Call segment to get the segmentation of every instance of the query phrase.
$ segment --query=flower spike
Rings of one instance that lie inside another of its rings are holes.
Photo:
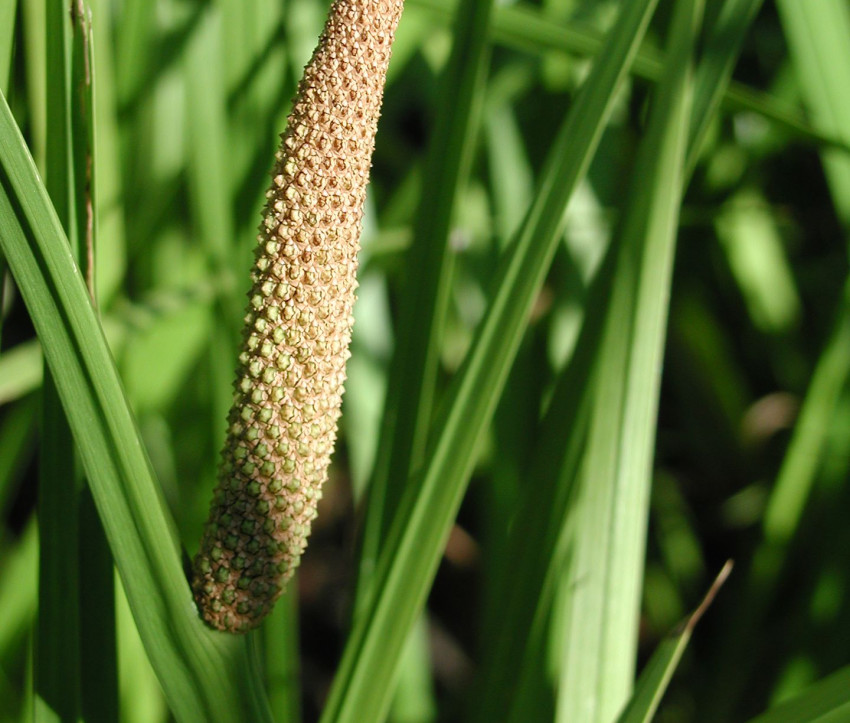
[[[392,41],[404,0],[335,0],[319,43],[301,81],[276,160],[259,235],[226,443],[209,519],[193,567],[192,588],[202,617],[215,629],[242,633],[256,626],[269,613],[304,551],[335,443],[350,338],[362,213]]]

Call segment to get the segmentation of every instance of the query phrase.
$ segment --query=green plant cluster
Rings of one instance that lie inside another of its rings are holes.
[[[0,239],[3,289],[0,369],[0,720],[154,723],[524,721],[587,723],[758,721],[762,723],[850,720],[850,577],[845,560],[850,449],[850,300],[846,251],[850,233],[850,13],[846,0],[516,0],[406,0],[390,64],[366,205],[354,327],[338,443],[309,547],[287,593],[260,628],[243,637],[211,630],[200,619],[190,589],[188,561],[198,550],[224,444],[254,244],[274,156],[297,85],[324,23],[329,0],[0,0]]]

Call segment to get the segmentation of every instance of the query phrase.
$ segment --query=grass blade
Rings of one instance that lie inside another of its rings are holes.
[[[41,172],[45,173],[46,137],[46,44],[45,31],[47,2],[24,2],[21,6],[25,43],[24,64],[25,68],[27,92],[27,108],[31,119],[32,153]]]
[[[425,193],[417,211],[412,244],[407,254],[406,266],[409,270],[400,304],[397,342],[390,369],[374,472],[369,486],[358,582],[358,594],[361,602],[368,593],[375,565],[412,471],[421,465],[432,415],[439,364],[439,344],[449,307],[454,258],[449,242],[457,204],[466,183],[472,158],[490,55],[486,35],[494,0],[474,0],[458,7],[451,55],[442,73],[436,127],[430,143],[424,178]],[[429,665],[423,622],[414,630],[403,657],[405,673],[400,676],[396,699],[425,700],[432,695],[428,685]],[[433,702],[425,702],[422,709],[433,708]]]
[[[585,321],[571,361],[559,378],[546,416],[539,428],[537,449],[524,486],[535,491],[524,502],[516,517],[508,546],[515,564],[510,585],[494,596],[500,601],[500,623],[513,631],[512,636],[497,636],[492,650],[484,656],[486,665],[480,705],[483,721],[492,718],[503,707],[498,701],[512,685],[520,690],[514,708],[520,720],[534,695],[528,676],[534,676],[535,662],[544,659],[546,643],[537,636],[546,636],[548,608],[551,604],[553,581],[559,573],[552,566],[560,542],[569,532],[569,510],[574,503],[574,482],[579,469],[587,420],[591,370],[598,346],[605,305],[612,292],[612,259],[616,249],[610,249],[585,301]],[[714,108],[710,98],[722,93],[723,85],[728,79],[729,61],[715,56],[712,63],[698,69],[695,80],[695,103],[706,109]],[[723,46],[728,54],[738,52],[734,44],[725,44],[712,34],[707,43],[708,48]],[[515,660],[522,660],[520,682],[516,682],[510,672]],[[705,120],[693,115],[690,138],[698,138],[697,129]],[[689,157],[694,157],[695,140],[691,140]],[[718,22],[713,32],[720,32],[724,26]]]
[[[216,5],[208,5],[198,19],[186,48],[186,91],[189,191],[192,212],[191,219],[197,238],[202,245],[213,276],[230,271],[235,266],[231,249],[235,223],[232,216],[232,202],[231,175],[228,171],[232,164],[228,154],[226,106],[223,83],[210,82],[210,78],[223,77],[220,20],[220,13]],[[234,298],[227,308],[231,310],[241,308],[241,299]]]
[[[113,362],[79,274],[68,255],[64,235],[4,98],[0,106],[0,239],[10,267],[29,310],[58,387],[121,578],[144,643],[176,719],[180,721],[270,721],[269,709],[257,682],[254,662],[245,639],[210,632],[197,616],[182,568],[172,521],[165,508],[129,410]]]
[[[94,225],[97,230],[97,239],[94,275],[96,280],[96,297],[100,308],[108,309],[117,293],[126,273],[125,233],[122,200],[118,122],[116,108],[115,70],[111,50],[113,41],[108,0],[89,0],[92,20],[91,63],[92,77],[96,79],[96,91],[93,95],[93,122],[97,132],[96,152],[93,161],[94,192],[96,200]]]
[[[718,678],[724,693],[713,701],[713,714],[727,716],[746,688],[747,682],[754,672],[750,661],[755,660],[744,653],[752,644],[772,603],[775,599],[788,552],[799,531],[803,515],[813,492],[832,426],[840,411],[837,402],[850,374],[850,284],[841,298],[837,319],[814,370],[790,440],[763,515],[761,528],[762,538],[755,550],[747,575],[745,593],[725,636],[723,654],[726,658],[739,661],[733,670],[724,670]]]
[[[651,723],[659,704],[689,642],[694,629],[732,570],[732,564],[729,560],[718,575],[699,607],[674,631],[661,642],[650,660],[646,665],[637,682],[631,700],[617,719],[617,723]]]
[[[15,20],[17,8],[17,0],[12,0],[1,5],[0,10],[0,91],[8,95],[14,47],[14,40]]]
[[[81,491],[79,501],[80,511],[79,518],[80,538],[79,542],[80,638],[81,712],[86,723],[107,723],[119,719],[119,701],[114,571],[112,556],[90,491],[87,487]]]
[[[81,699],[79,577],[77,546],[80,535],[78,523],[80,478],[77,470],[72,435],[64,416],[57,388],[49,369],[45,366],[42,390],[41,436],[37,511],[39,524],[39,611],[34,655],[35,721],[73,723],[79,715]],[[72,20],[64,0],[50,0],[46,5],[47,90],[46,185],[70,244],[68,251],[85,273],[87,268],[80,254],[80,227],[78,194],[81,190],[80,168],[75,153],[80,132],[76,125],[73,84],[79,80],[74,71]]]
[[[77,491],[79,537],[77,542],[80,627],[79,663],[81,696],[80,711],[87,723],[108,722],[117,719],[119,711],[115,614],[114,573],[112,556],[89,489],[85,486]],[[95,70],[91,11],[85,3],[79,1],[70,11],[72,34],[71,58],[72,62],[71,95],[74,171],[78,187],[75,194],[79,231],[79,265],[84,270],[90,295],[95,300],[95,249],[97,245],[97,219],[99,208],[95,126]]]
[[[477,444],[490,419],[522,336],[528,314],[560,238],[565,208],[574,188],[585,173],[605,125],[615,93],[627,71],[656,3],[650,0],[627,5],[610,36],[606,52],[601,54],[554,144],[539,192],[521,231],[494,283],[495,295],[435,430],[440,431],[429,444],[428,461],[417,485],[410,486],[392,526],[376,572],[375,587],[355,625],[322,718],[323,722],[378,720],[386,713],[388,694],[403,642],[422,608],[446,538],[468,482]]]
[[[0,92],[8,95],[14,47],[15,18],[17,9],[17,0],[13,0],[0,6]],[[5,298],[6,274],[6,264],[0,252],[0,298]],[[0,312],[0,332],[2,332],[3,316]]]
[[[850,33],[850,7],[842,0],[823,0],[817,3],[799,3],[792,0],[778,0],[777,5],[801,90],[813,118],[813,124],[821,133],[836,137],[846,144],[850,143],[850,99],[845,91],[850,81],[850,45],[846,42]],[[824,149],[822,157],[834,203],[844,224],[850,224],[850,159],[847,154],[835,149]]]
[[[614,284],[593,381],[593,397],[588,442],[575,510],[576,522],[570,548],[564,617],[564,638],[569,641],[563,654],[557,711],[558,721],[609,721],[627,700],[633,681],[655,427],[678,213],[685,185],[685,163],[693,88],[693,55],[702,14],[702,2],[678,2],[673,18],[667,72],[661,83],[635,167],[629,202],[623,222]]]
[[[493,20],[492,31],[494,42],[535,54],[548,50],[557,50],[582,55],[597,55],[604,41],[598,31],[561,25],[542,13],[522,5],[506,5],[498,8]],[[765,94],[733,82],[723,93],[723,105],[732,110],[747,110],[763,116],[794,135],[819,144],[847,151],[850,145],[845,135],[838,131],[831,133],[808,122],[799,111]],[[638,77],[657,82],[663,74],[663,61],[657,52],[642,48],[633,64],[632,72]],[[416,5],[426,7],[442,17],[448,17],[456,0],[415,0]],[[732,16],[742,23],[744,15],[736,12]],[[841,0],[833,0],[834,5]]]
[[[841,669],[810,687],[803,694],[752,719],[748,723],[840,723],[847,720],[850,715],[850,666]]]
[[[408,274],[401,303],[399,332],[390,370],[374,473],[369,487],[358,583],[360,601],[368,594],[375,564],[412,470],[421,464],[432,415],[439,361],[439,343],[449,306],[454,257],[448,244],[457,201],[466,183],[473,152],[489,58],[487,29],[494,0],[475,0],[459,7],[451,56],[442,73],[436,128],[430,143],[424,184],[430,191],[424,194],[418,209],[412,244],[407,254]],[[429,660],[416,652],[425,652],[420,627],[418,636],[409,640],[404,658],[411,674],[400,677],[402,688],[426,680]],[[412,698],[428,697],[428,689],[420,689]]]
[[[300,703],[298,641],[298,597],[294,595],[284,595],[278,603],[262,629],[264,648],[264,669],[270,704],[276,723],[296,723],[301,720]]]
[[[190,217],[212,278],[228,278],[233,268],[248,268],[234,252],[233,194],[229,169],[233,166],[228,140],[225,91],[224,83],[209,82],[211,77],[223,77],[222,59],[221,14],[217,5],[209,5],[202,13],[187,44],[185,73],[186,105],[187,168],[189,180]],[[208,359],[213,383],[210,398],[210,419],[215,449],[221,449],[224,443],[225,423],[232,401],[232,374],[242,322],[240,311],[244,303],[233,282],[223,285],[213,306],[216,314],[224,323],[214,324],[209,334]]]
[[[489,51],[485,36],[494,0],[475,0],[461,7],[458,16],[452,55],[443,73],[437,127],[431,142],[424,184],[427,189],[418,210],[413,242],[407,256],[407,267],[410,271],[400,313],[399,333],[389,375],[388,390],[374,474],[370,488],[361,564],[363,571],[373,569],[412,470],[421,465],[433,408],[436,378],[439,364],[437,339],[441,336],[450,298],[453,258],[448,242],[458,196],[465,183],[471,161],[481,95],[485,82]]]
[[[80,695],[79,662],[79,585],[76,543],[78,538],[77,501],[77,482],[74,466],[74,444],[63,416],[57,389],[46,368],[42,391],[42,405],[40,445],[38,517],[39,521],[38,615],[34,665],[35,720],[39,722],[59,721],[73,723],[78,715]]]
[[[831,338],[820,356],[820,361],[813,375],[790,442],[763,516],[764,549],[756,556],[765,566],[757,565],[754,571],[761,585],[767,584],[777,571],[774,563],[767,559],[779,560],[798,529],[808,498],[811,494],[822,451],[826,443],[837,400],[846,383],[850,366],[850,285],[843,296],[841,310]]]
[[[747,32],[764,0],[726,0],[713,26],[700,60],[695,79],[694,98],[687,167],[689,177],[695,166],[711,123],[724,98],[724,94],[730,86],[731,75]]]
[[[722,655],[740,663],[720,673],[718,686],[724,693],[712,699],[711,715],[728,718],[755,672],[747,662],[754,657],[742,654],[753,642],[754,631],[759,631],[776,595],[790,545],[799,532],[803,514],[813,494],[824,451],[840,411],[837,402],[850,374],[850,285],[846,284],[839,301],[835,322],[814,368],[791,438],[765,509],[760,539],[748,572],[744,599],[728,629]],[[850,104],[841,90],[849,81],[850,53],[845,42],[850,29],[850,13],[845,3],[831,1],[819,3],[778,2],[778,8],[803,97],[810,109],[813,123],[820,131],[847,140],[850,126]],[[846,153],[824,148],[821,157],[836,213],[845,229],[850,227],[850,162]]]

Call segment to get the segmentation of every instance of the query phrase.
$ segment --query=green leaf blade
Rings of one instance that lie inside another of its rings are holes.
[[[636,163],[628,204],[623,221],[615,279],[593,383],[593,403],[588,443],[575,510],[576,526],[571,542],[563,605],[565,645],[558,688],[557,721],[603,723],[616,715],[629,696],[634,675],[644,553],[661,367],[679,210],[685,182],[685,162],[693,89],[693,55],[702,11],[700,2],[677,3],[672,23],[670,56]]]
[[[246,640],[211,632],[199,620],[182,570],[174,528],[153,477],[100,326],[95,317],[81,277],[69,255],[60,226],[5,102],[0,105],[0,135],[3,151],[0,161],[0,235],[9,263],[28,308],[59,389],[109,542],[142,638],[173,711],[180,721],[218,721],[271,720]]]
[[[552,150],[538,197],[495,282],[496,294],[459,376],[443,416],[434,428],[440,431],[429,445],[430,454],[419,484],[409,488],[395,519],[377,569],[375,588],[368,598],[363,615],[357,620],[322,718],[323,722],[381,719],[388,705],[387,690],[394,674],[402,646],[424,602],[451,525],[466,488],[476,446],[492,414],[521,338],[528,314],[559,239],[566,204],[579,179],[585,173],[602,132],[615,93],[635,53],[656,3],[649,0],[628,5],[611,37],[608,50],[595,65],[584,92],[571,111]]]

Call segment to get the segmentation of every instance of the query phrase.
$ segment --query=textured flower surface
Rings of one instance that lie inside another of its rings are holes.
[[[269,611],[301,559],[316,511],[336,437],[351,330],[361,218],[391,45],[404,0],[335,0],[315,53],[305,70],[274,167],[258,243],[226,445],[209,518],[194,565],[192,587],[203,619],[217,629],[240,633],[256,626]]]

